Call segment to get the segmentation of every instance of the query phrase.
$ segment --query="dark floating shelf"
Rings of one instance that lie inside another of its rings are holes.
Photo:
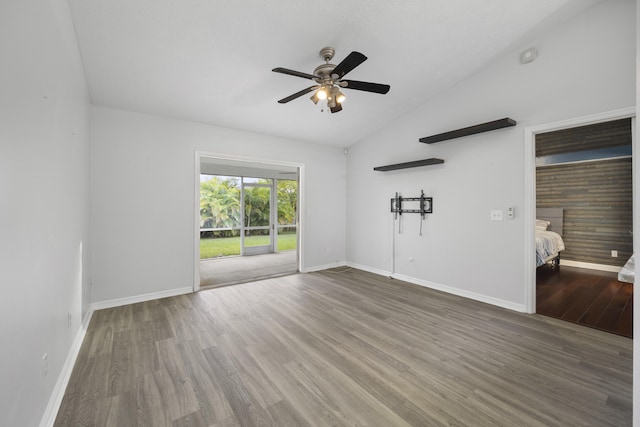
[[[394,170],[411,168],[432,165],[445,163],[443,159],[433,158],[428,159],[408,162],[402,163],[383,166],[376,167],[372,168],[376,171],[389,171]]]
[[[517,123],[514,119],[506,118],[497,120],[472,126],[422,138],[419,139],[420,142],[429,144],[476,134],[490,131],[513,126],[515,126]]]

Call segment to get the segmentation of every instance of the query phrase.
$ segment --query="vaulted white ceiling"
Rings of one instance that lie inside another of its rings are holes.
[[[559,22],[595,4],[595,0],[327,0],[320,1],[284,0],[68,0],[93,104],[103,105],[318,143],[347,146],[363,138],[484,66],[494,58],[546,28],[550,21]],[[312,81],[271,72],[277,66],[310,73],[323,62],[318,53],[323,46],[334,46],[336,54],[332,63],[337,64],[353,50],[366,54],[368,60],[348,74],[349,79],[391,84],[391,90],[386,96],[348,89],[341,113],[324,113],[305,96],[283,105],[276,101],[311,85]]]

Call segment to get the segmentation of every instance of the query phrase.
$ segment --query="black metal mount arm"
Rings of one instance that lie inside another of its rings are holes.
[[[404,213],[419,213],[424,220],[426,214],[431,214],[433,211],[433,201],[432,197],[425,197],[423,189],[421,193],[420,197],[402,197],[397,191],[394,198],[391,198],[391,212],[395,214],[396,218]],[[406,201],[419,201],[419,209],[407,209],[402,207],[402,203]]]

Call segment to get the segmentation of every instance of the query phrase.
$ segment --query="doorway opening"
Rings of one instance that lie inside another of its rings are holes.
[[[543,221],[554,212],[558,219],[549,218],[558,239],[549,239],[551,231],[536,229],[537,249],[547,255],[546,246],[539,243],[560,241],[561,255],[551,263],[538,262],[536,270],[536,313],[629,337],[632,333],[633,285],[618,279],[618,272],[633,254],[632,237],[632,145],[631,118],[625,118],[537,134],[535,139],[536,161],[536,222]]]
[[[300,176],[299,167],[234,160],[198,155],[198,208],[197,253],[195,289],[230,285],[295,273],[299,271],[300,258],[299,253],[300,242],[299,224]]]
[[[587,278],[592,289],[588,292],[582,290],[577,294],[589,296],[594,293],[593,274],[598,270],[610,270],[607,274],[617,276],[618,267],[605,258],[631,253],[632,243],[631,232],[634,226],[630,220],[632,213],[632,182],[636,165],[631,163],[628,147],[623,155],[614,153],[604,156],[598,151],[603,147],[590,146],[589,142],[577,142],[575,147],[571,149],[570,144],[552,140],[548,146],[557,148],[561,151],[548,157],[549,162],[540,162],[540,152],[536,153],[536,137],[540,135],[561,136],[563,132],[572,134],[574,128],[588,131],[592,128],[608,127],[612,121],[631,122],[631,135],[624,137],[634,145],[635,109],[629,108],[525,129],[525,202],[524,209],[525,231],[525,305],[527,312],[562,311],[568,320],[581,323],[575,316],[590,320],[584,324],[591,326],[595,314],[580,310],[580,306],[592,306],[587,300],[555,305],[555,297],[537,294],[536,278],[540,273],[546,284],[546,293],[558,290],[561,282],[560,272],[564,269],[563,276]],[[540,207],[558,209],[564,212],[564,228],[561,233],[565,239],[565,251],[561,252],[559,267],[549,264],[536,267],[536,210]],[[617,174],[619,182],[612,186],[611,173]],[[591,135],[586,139],[593,142],[599,135]],[[617,208],[621,212],[612,217]],[[579,152],[580,158],[570,151]],[[623,315],[629,317],[629,310]],[[569,270],[586,269],[575,272]],[[541,181],[539,189],[537,180]]]

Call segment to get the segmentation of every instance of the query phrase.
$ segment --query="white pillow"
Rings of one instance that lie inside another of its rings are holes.
[[[539,231],[546,231],[548,227],[550,224],[550,222],[545,220],[536,219],[536,230]]]

